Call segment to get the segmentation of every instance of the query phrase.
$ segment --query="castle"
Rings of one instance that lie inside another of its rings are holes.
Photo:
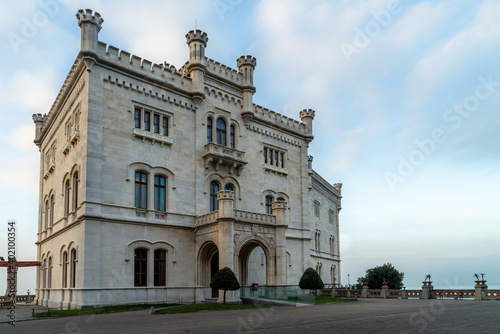
[[[315,268],[326,284],[340,284],[339,213],[341,209],[341,184],[330,185],[312,169],[313,157],[308,155],[308,147],[313,139],[314,110],[307,109],[300,112],[300,122],[253,103],[255,58],[248,55],[237,58],[237,71],[206,57],[207,34],[199,30],[191,31],[186,35],[190,58],[179,70],[168,64],[157,64],[99,41],[98,36],[103,20],[99,13],[86,9],[77,12],[78,25],[81,29],[81,49],[49,113],[33,115],[36,131],[34,141],[40,152],[40,184],[37,256],[42,265],[37,273],[36,301],[40,306],[77,308],[100,305],[185,299],[201,301],[219,296],[210,287],[211,278],[218,269],[226,266],[232,269],[243,286],[255,283],[279,286],[297,286],[302,273],[309,267]],[[231,298],[239,298],[236,291]]]

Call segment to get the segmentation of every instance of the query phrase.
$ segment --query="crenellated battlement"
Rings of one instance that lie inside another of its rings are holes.
[[[238,85],[242,85],[243,78],[242,73],[236,70],[207,57],[206,59],[206,67],[210,75],[213,75]]]
[[[175,85],[179,87],[185,86],[185,89],[188,89],[189,85],[183,82],[187,80],[192,80],[188,77],[183,77],[181,73],[172,65],[165,62],[162,64],[158,64],[130,53],[128,52],[102,42],[99,42],[97,52],[98,57],[104,61],[108,61],[117,66],[119,66],[130,71],[134,71],[140,75],[159,80],[166,83]]]
[[[300,112],[299,114],[301,119],[306,118],[304,117],[309,117],[314,118],[315,116],[315,111],[312,109],[305,109],[301,111]]]
[[[299,134],[304,135],[305,128],[304,124],[296,120],[276,112],[258,105],[254,105],[254,117],[263,121],[288,130]]]
[[[102,24],[104,21],[100,14],[97,12],[93,12],[93,10],[91,9],[87,9],[84,11],[83,9],[79,9],[76,15],[76,16],[78,20],[78,24],[80,27],[85,23],[89,23],[93,24],[97,26],[99,31],[102,27]]]
[[[187,40],[187,44],[190,44],[191,42],[198,41],[202,42],[204,44],[205,48],[208,42],[208,37],[206,33],[201,31],[202,30],[190,30],[185,36]]]
[[[253,70],[254,69],[257,63],[257,61],[255,57],[248,55],[244,56],[242,56],[237,59],[237,66],[240,70],[240,71],[242,70],[241,67],[246,66],[251,66]]]

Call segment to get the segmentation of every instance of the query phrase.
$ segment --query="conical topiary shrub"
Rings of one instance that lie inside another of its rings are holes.
[[[231,269],[227,267],[224,267],[217,272],[214,276],[210,285],[213,288],[219,289],[224,291],[223,303],[226,304],[226,291],[229,290],[233,291],[240,289],[240,285],[235,275]]]
[[[312,268],[307,268],[301,278],[299,283],[299,287],[304,290],[307,289],[314,290],[318,289],[322,289],[324,286],[324,284],[320,276],[317,272],[317,271]]]

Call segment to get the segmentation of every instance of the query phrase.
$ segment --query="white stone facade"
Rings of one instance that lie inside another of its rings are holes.
[[[77,17],[82,31],[81,50],[49,114],[33,116],[36,128],[35,144],[40,148],[40,197],[38,245],[38,258],[42,265],[37,276],[37,303],[54,307],[75,307],[140,302],[153,302],[183,298],[201,300],[217,296],[208,285],[216,269],[228,266],[235,272],[241,284],[296,285],[307,267],[317,268],[326,284],[340,283],[339,220],[341,184],[331,185],[312,170],[312,157],[308,156],[308,145],[313,139],[312,125],[314,110],[300,111],[301,122],[253,104],[253,72],[256,66],[255,57],[243,56],[237,60],[238,71],[205,57],[208,35],[198,30],[187,33],[190,58],[179,71],[168,64],[158,65],[97,41],[103,20],[97,12],[79,10]]]

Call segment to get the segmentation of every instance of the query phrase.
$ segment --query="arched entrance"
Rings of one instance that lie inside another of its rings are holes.
[[[203,245],[200,249],[198,259],[198,281],[199,285],[206,286],[210,286],[210,283],[213,277],[219,269],[219,253],[218,248],[214,242],[209,241]],[[218,290],[213,288],[211,294],[212,298],[218,298]]]
[[[254,283],[261,285],[270,284],[268,272],[269,266],[267,253],[260,243],[253,241],[249,241],[242,246],[239,252],[238,262],[240,285],[250,285]]]

